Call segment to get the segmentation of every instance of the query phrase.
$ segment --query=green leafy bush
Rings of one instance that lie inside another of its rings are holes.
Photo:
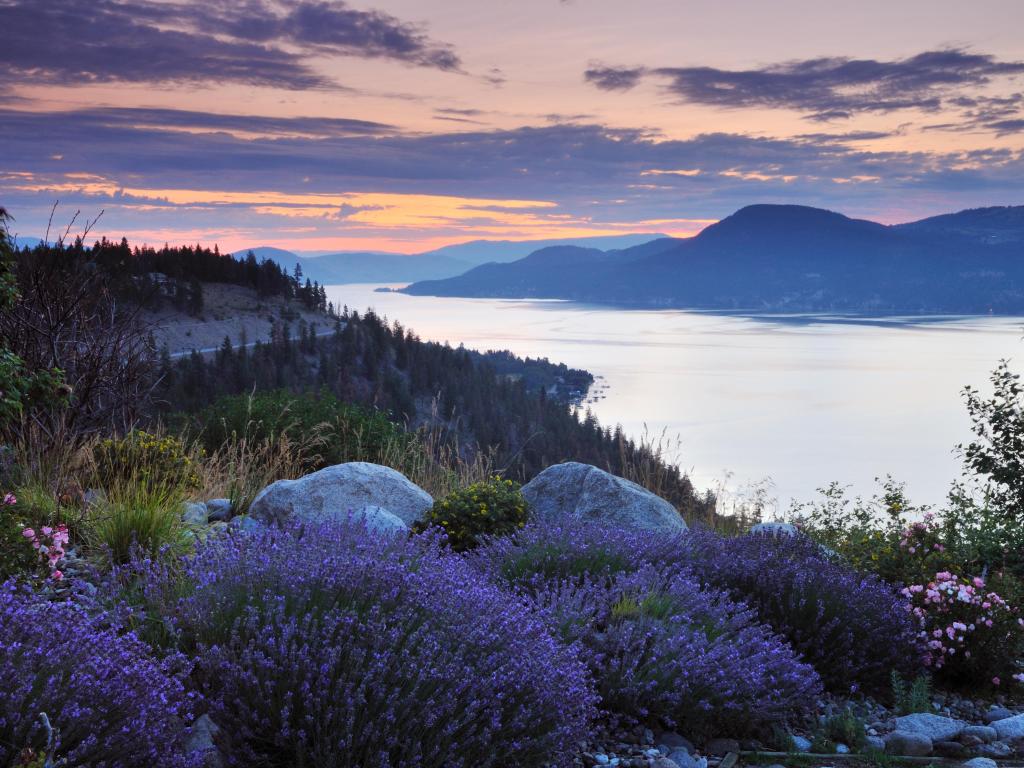
[[[249,440],[276,439],[286,435],[307,443],[315,436],[316,451],[308,451],[303,458],[307,470],[353,461],[385,462],[381,459],[391,453],[401,453],[401,447],[414,440],[400,426],[392,422],[381,412],[342,401],[328,392],[295,394],[284,390],[224,397],[202,412],[197,419],[206,449],[212,453],[234,437],[245,435]]]
[[[473,548],[483,536],[508,535],[524,527],[528,516],[527,504],[521,493],[519,485],[510,480],[495,477],[487,481],[475,483],[454,492],[436,502],[420,525],[421,528],[438,527],[444,530],[453,549],[463,551]]]
[[[97,443],[93,449],[94,469],[94,480],[99,487],[107,489],[129,482],[150,489],[159,489],[169,486],[195,490],[201,483],[196,459],[182,439],[174,436],[153,434],[142,430],[133,430],[123,437],[105,439]]]

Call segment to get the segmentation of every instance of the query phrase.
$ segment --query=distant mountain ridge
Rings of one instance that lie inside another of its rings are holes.
[[[751,205],[740,210],[689,239],[667,238],[624,249],[595,252],[569,248],[543,250],[512,263],[482,265],[454,278],[417,282],[405,289],[409,294],[465,297],[552,298],[632,306],[782,312],[862,312],[878,314],[987,313],[1024,314],[1024,206],[976,209],[894,226],[850,218],[832,211],[797,205]]]
[[[271,259],[290,270],[298,262],[305,275],[324,284],[364,282],[377,283],[400,283],[456,276],[475,266],[491,262],[511,262],[548,247],[576,246],[606,249],[631,247],[666,236],[658,233],[624,235],[518,241],[504,240],[478,240],[446,246],[430,251],[411,255],[383,252],[348,251],[318,255],[303,254],[267,246],[255,247],[234,252],[234,256],[244,256],[251,249],[257,257]]]

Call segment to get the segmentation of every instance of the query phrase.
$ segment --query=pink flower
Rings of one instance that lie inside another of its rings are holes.
[[[53,532],[53,528],[48,526],[43,526],[41,530],[44,536],[50,536]]]
[[[63,580],[64,576],[62,572],[58,569],[53,571],[51,575],[53,579],[59,581]]]
[[[992,682],[995,686],[999,686],[1000,684],[1000,678],[998,677],[992,677]]]
[[[6,493],[3,498],[3,505],[13,505],[17,503],[17,497],[12,493]]]
[[[35,531],[30,528],[25,528],[21,534],[26,538],[35,538]]]

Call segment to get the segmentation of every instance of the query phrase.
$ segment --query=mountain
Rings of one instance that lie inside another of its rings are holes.
[[[893,228],[916,233],[923,233],[946,237],[952,236],[978,243],[993,244],[1024,241],[1024,206],[1001,206],[966,210],[961,212],[937,216],[906,224],[898,225]]]
[[[610,251],[540,251],[512,263],[483,265],[452,279],[417,282],[404,290],[415,295],[523,298],[554,298],[634,306],[757,311],[907,313],[1024,313],[1024,208],[980,209],[891,227],[825,210],[794,205],[753,205],[742,209],[688,239],[665,238],[633,247]]]
[[[323,284],[367,282],[372,283],[397,283],[446,278],[458,275],[475,266],[490,262],[508,262],[523,258],[538,250],[550,247],[569,246],[609,249],[634,246],[665,236],[658,234],[628,234],[630,235],[520,241],[499,241],[479,240],[447,246],[431,251],[411,255],[382,252],[356,252],[350,251],[313,255],[264,246],[236,251],[233,255],[243,258],[251,249],[258,258],[270,258],[289,271],[298,262],[306,276]]]

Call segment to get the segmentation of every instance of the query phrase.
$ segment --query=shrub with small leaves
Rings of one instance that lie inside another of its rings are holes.
[[[528,515],[528,507],[518,484],[510,480],[496,477],[484,482],[474,483],[437,501],[419,526],[420,531],[429,527],[439,527],[444,531],[452,548],[457,551],[464,551],[475,547],[482,537],[507,535],[525,527]]]
[[[147,647],[132,634],[121,634],[71,602],[49,602],[29,590],[9,582],[0,585],[0,678],[3,692],[0,696],[0,766],[17,765],[21,755],[44,754],[55,762],[62,759],[69,768],[92,766],[107,768],[182,768],[193,763],[185,751],[186,724],[191,720],[191,703],[176,673],[181,660],[173,655],[163,662],[152,660]],[[49,746],[43,712],[56,733]]]
[[[133,430],[123,437],[103,439],[94,447],[95,480],[100,487],[107,488],[119,486],[126,483],[151,489],[171,487],[195,488],[199,486],[200,480],[195,460],[182,439],[168,435],[157,435],[141,430]]]

